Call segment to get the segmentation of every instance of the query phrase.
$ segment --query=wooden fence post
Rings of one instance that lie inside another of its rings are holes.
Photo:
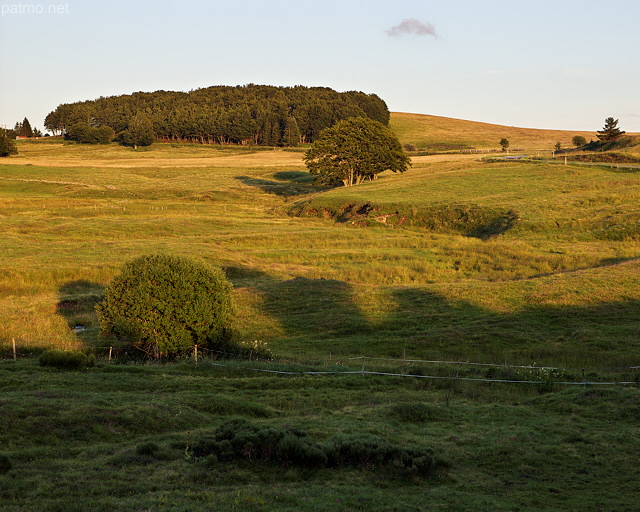
[[[17,360],[17,356],[16,347],[15,338],[12,338],[13,354],[13,358],[15,362]]]
[[[403,375],[406,374],[406,346],[403,350],[403,368],[402,373]]]
[[[197,368],[198,364],[198,346],[196,343],[194,346],[194,353],[195,365]]]
[[[362,374],[364,377],[365,371],[365,356],[362,356]]]
[[[113,347],[109,347],[108,364],[111,364],[112,356],[112,351]]]

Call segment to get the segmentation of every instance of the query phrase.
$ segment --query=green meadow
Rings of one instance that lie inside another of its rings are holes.
[[[356,187],[326,190],[315,187],[297,150],[159,143],[138,151],[116,145],[89,146],[46,140],[18,142],[19,155],[0,161],[0,374],[0,453],[10,458],[13,468],[0,476],[0,507],[4,510],[465,510],[636,511],[638,387],[607,382],[636,382],[640,335],[640,172],[635,169],[550,161],[502,161],[469,154],[414,155],[412,168],[404,174],[387,174]],[[93,307],[122,264],[140,255],[159,252],[186,256],[222,267],[233,284],[237,332],[244,341],[265,341],[273,354],[274,362],[185,361],[172,364],[131,364],[117,357],[109,364]],[[190,445],[236,416],[264,425],[300,429],[321,442],[338,433],[368,432],[405,446],[428,445],[449,464],[449,469],[431,477],[399,477],[372,466],[313,469],[249,459],[226,463],[191,456]],[[391,126],[404,142],[428,149],[495,148],[502,136],[532,155],[580,133],[519,129],[406,114],[392,114]],[[99,365],[80,372],[40,368],[35,355],[50,347],[95,351]],[[301,375],[302,371],[358,372],[363,355],[369,370],[415,377],[362,374]],[[485,363],[497,366],[433,365],[425,360]],[[536,381],[533,385],[486,382],[459,378]],[[256,369],[293,372],[276,376]],[[12,361],[14,341],[20,358]]]

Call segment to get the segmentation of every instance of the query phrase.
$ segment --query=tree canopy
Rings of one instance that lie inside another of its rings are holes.
[[[149,146],[155,141],[155,134],[153,130],[153,125],[150,118],[146,115],[142,113],[138,113],[131,118],[128,126],[120,135],[121,139],[124,144],[133,146],[135,150],[139,146]]]
[[[605,141],[609,141],[627,132],[621,131],[618,127],[618,120],[613,118],[614,117],[610,117],[605,120],[605,124],[602,130],[597,131],[597,136],[599,140]]]
[[[227,144],[294,145],[314,142],[322,130],[343,119],[362,116],[387,124],[390,116],[386,103],[376,95],[355,91],[340,93],[326,87],[280,87],[250,84],[243,86],[216,86],[185,92],[159,91],[148,93],[140,92],[60,105],[46,116],[45,127],[54,134],[65,134],[73,124],[82,122],[94,127],[109,126],[118,134],[128,129],[134,116],[143,114],[150,120],[156,139],[164,140]]]
[[[17,136],[28,137],[33,137],[34,135],[33,130],[29,121],[25,116],[22,122],[17,122],[14,128],[14,130]]]
[[[583,146],[587,144],[586,138],[583,136],[577,135],[572,138],[572,144],[577,147],[579,147]]]
[[[334,126],[325,129],[305,155],[304,159],[310,173],[316,176],[316,181],[324,185],[335,186],[341,183],[348,187],[368,179],[372,181],[379,173],[389,170],[395,172],[405,172],[410,164],[410,160],[403,151],[399,141],[392,131],[379,122],[363,117],[356,117],[337,122]]]
[[[0,157],[6,157],[17,154],[18,152],[15,142],[7,136],[3,134],[0,134]]]
[[[87,143],[91,144],[96,143],[110,143],[114,136],[113,130],[109,127],[104,125],[99,127],[94,127],[84,122],[80,122],[71,126],[67,131],[66,138],[70,140],[74,140],[81,143]]]

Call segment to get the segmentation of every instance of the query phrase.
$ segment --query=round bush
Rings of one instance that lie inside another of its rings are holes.
[[[146,255],[127,263],[106,289],[104,299],[96,307],[101,329],[101,336],[126,341],[151,356],[169,355],[174,356],[192,351],[195,344],[210,349],[224,349],[230,344],[232,312],[231,285],[221,269],[181,257],[165,255]]]

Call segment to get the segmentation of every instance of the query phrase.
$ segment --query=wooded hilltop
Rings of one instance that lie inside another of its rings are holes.
[[[152,125],[155,136],[159,140],[225,144],[288,146],[313,142],[322,130],[342,119],[353,117],[367,117],[388,125],[390,113],[385,102],[378,95],[356,91],[340,92],[324,87],[281,87],[249,84],[242,86],[214,86],[186,92],[167,91],[139,92],[60,105],[45,117],[45,127],[55,135],[65,135],[73,124],[86,123],[93,127],[109,126],[117,134],[127,129],[133,116],[147,116]]]

